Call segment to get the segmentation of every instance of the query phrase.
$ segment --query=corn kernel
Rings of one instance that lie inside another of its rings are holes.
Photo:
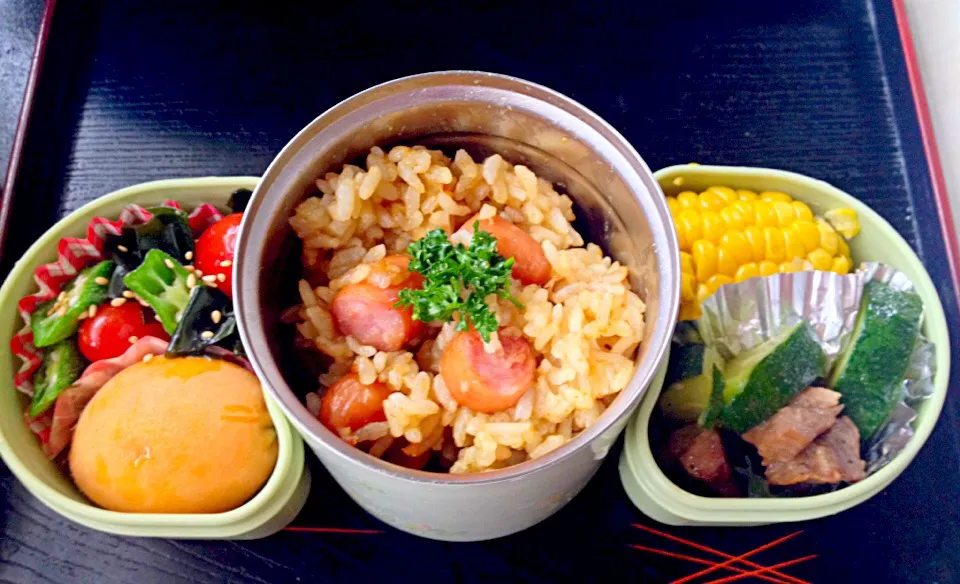
[[[679,242],[681,251],[689,251],[693,243],[697,240],[701,238],[702,230],[702,224],[700,215],[694,210],[686,209],[681,212],[676,221]]]
[[[785,244],[785,257],[787,260],[791,260],[795,258],[804,258],[807,252],[796,230],[792,228],[787,228],[782,231]]]
[[[744,234],[738,230],[730,229],[720,239],[720,247],[739,264],[745,263],[751,261],[753,257],[751,245]]]
[[[752,259],[755,261],[760,261],[764,259],[766,247],[762,228],[755,226],[748,226],[743,232],[752,250]]]
[[[840,238],[839,236],[830,225],[823,221],[818,221],[817,225],[820,231],[820,247],[826,251],[831,256],[836,255],[838,251]]]
[[[696,280],[692,273],[681,273],[681,301],[684,302],[694,301],[696,298]]]
[[[691,302],[686,304],[681,305],[678,320],[682,321],[689,320],[697,320],[702,314],[699,304]]]
[[[758,196],[756,192],[750,190],[744,189],[738,189],[737,193],[741,201],[750,202],[757,200]]]
[[[765,246],[765,259],[778,263],[784,260],[786,254],[784,237],[782,232],[779,228],[773,227],[766,227],[763,231]]]
[[[675,197],[671,197],[667,196],[666,200],[671,216],[675,219],[679,214],[682,209],[679,203]]]
[[[760,275],[759,266],[755,263],[750,262],[741,265],[737,270],[734,277],[735,282],[741,282],[750,278],[756,277]]]
[[[851,262],[849,258],[845,256],[840,256],[833,259],[833,264],[831,270],[836,273],[841,275],[845,275],[849,273],[851,266]]]
[[[722,274],[732,278],[735,274],[738,266],[738,263],[732,253],[723,247],[720,247],[717,251],[717,270],[718,274]]]
[[[792,198],[785,193],[776,191],[767,191],[760,193],[760,200],[772,202],[771,203],[779,201],[788,203],[792,202]]]
[[[712,241],[701,239],[694,242],[692,250],[692,253],[696,270],[696,280],[702,283],[712,276],[717,273],[717,250]]]
[[[781,201],[775,201],[773,205],[774,212],[777,217],[778,223],[779,225],[784,227],[790,225],[796,218],[796,214],[795,210],[791,204]]]
[[[737,210],[743,217],[745,225],[752,225],[756,223],[755,213],[754,212],[752,203],[747,201],[737,201],[731,205],[731,208]]]
[[[702,227],[702,237],[716,243],[727,229],[725,223],[718,213],[711,211],[703,211],[701,215]]]
[[[707,191],[701,192],[699,196],[699,203],[702,210],[709,211],[720,211],[725,205],[723,199],[717,194],[708,190]]]
[[[706,284],[700,284],[697,289],[697,301],[698,305],[703,303],[713,292]]]
[[[693,274],[695,273],[694,264],[693,258],[691,254],[687,252],[680,252],[681,268],[681,273]]]
[[[759,265],[759,271],[761,276],[766,276],[773,275],[779,273],[779,265],[771,261],[762,261]]]
[[[677,194],[677,199],[682,209],[699,209],[699,199],[696,193],[692,191],[685,191]]]
[[[736,208],[731,206],[728,206],[720,211],[720,215],[728,229],[741,230],[747,225],[744,215]]]
[[[823,249],[818,249],[809,253],[807,257],[812,264],[815,270],[825,271],[830,270],[833,266],[833,258],[830,253]]]
[[[796,260],[787,261],[780,263],[779,269],[780,273],[790,273],[802,271],[802,261],[799,259],[794,259]]]
[[[717,291],[722,285],[734,283],[731,277],[721,274],[716,274],[706,281],[706,285],[711,292],[711,294]]]
[[[796,233],[807,252],[811,252],[819,247],[821,238],[819,229],[814,221],[806,220],[797,220],[791,225],[791,229]]]
[[[850,238],[854,237],[859,233],[861,228],[856,211],[851,208],[842,208],[827,211],[824,215],[825,219],[833,226],[835,230],[845,237]]]
[[[756,225],[763,227],[771,227],[776,226],[779,224],[771,203],[767,201],[758,200],[753,202]]]
[[[797,218],[802,220],[813,221],[813,214],[810,208],[806,204],[801,201],[796,201],[796,200],[791,203],[794,208]]]
[[[846,257],[847,259],[851,259],[851,256],[849,246],[846,241],[840,237],[838,247],[838,254]]]
[[[719,196],[726,206],[738,200],[739,198],[736,191],[730,187],[722,186],[709,186],[706,190],[714,193]]]
[[[803,259],[801,263],[803,271],[810,271],[814,270],[814,267],[812,263],[809,259]]]

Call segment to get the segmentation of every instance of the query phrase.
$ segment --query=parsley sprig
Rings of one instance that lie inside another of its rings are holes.
[[[400,291],[397,306],[412,306],[414,320],[447,322],[459,314],[456,330],[466,330],[470,323],[478,331],[485,342],[489,342],[491,333],[497,330],[498,324],[495,315],[486,303],[487,296],[495,294],[514,303],[517,307],[523,307],[510,292],[510,277],[514,259],[506,259],[497,252],[496,240],[490,233],[479,230],[479,222],[475,222],[471,245],[452,244],[443,230],[435,228],[423,238],[410,244],[407,251],[411,257],[408,269],[420,273],[425,279],[422,289],[405,289]]]

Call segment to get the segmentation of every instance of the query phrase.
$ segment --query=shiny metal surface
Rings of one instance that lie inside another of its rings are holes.
[[[301,432],[329,468],[332,460],[421,484],[444,485],[480,485],[509,481],[560,463],[586,450],[596,462],[587,474],[591,476],[647,387],[668,345],[679,303],[679,252],[673,226],[661,190],[642,159],[616,131],[590,111],[556,92],[515,78],[474,72],[445,72],[408,77],[371,88],[331,108],[294,137],[268,168],[249,205],[239,238],[235,265],[236,299],[241,334],[254,367]],[[646,335],[638,353],[635,376],[594,426],[547,456],[506,469],[473,475],[449,475],[407,470],[376,459],[342,442],[311,416],[298,396],[315,387],[291,387],[289,365],[285,361],[283,340],[291,334],[280,327],[279,312],[294,300],[299,264],[296,238],[286,223],[295,205],[311,190],[315,178],[361,156],[374,145],[385,147],[397,143],[425,143],[451,151],[463,147],[476,157],[497,151],[513,163],[524,163],[572,197],[577,205],[577,225],[587,240],[600,244],[608,254],[631,268],[632,284],[648,306]],[[330,470],[343,485],[337,470]]]

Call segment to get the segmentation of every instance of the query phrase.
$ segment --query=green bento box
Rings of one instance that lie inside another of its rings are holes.
[[[655,520],[672,525],[744,526],[813,519],[834,514],[859,504],[883,490],[909,465],[933,430],[946,398],[950,368],[950,349],[946,319],[935,286],[920,260],[907,243],[883,218],[860,201],[825,182],[787,171],[761,168],[689,165],[679,165],[662,169],[654,174],[665,194],[674,195],[683,190],[701,191],[714,184],[758,191],[782,191],[805,203],[818,215],[835,208],[852,208],[857,212],[862,229],[849,243],[855,266],[868,261],[881,262],[899,269],[910,278],[924,303],[925,313],[922,332],[936,347],[936,370],[933,395],[916,406],[915,434],[903,450],[888,464],[862,481],[830,493],[791,498],[710,498],[692,494],[675,485],[661,470],[651,450],[648,425],[662,389],[651,387],[628,426],[619,468],[622,482],[630,499],[644,513]],[[681,187],[673,183],[680,177]]]
[[[115,219],[126,205],[152,206],[173,199],[188,207],[208,203],[224,208],[232,192],[241,188],[254,189],[259,179],[254,177],[211,177],[205,178],[163,180],[135,185],[104,196],[75,211],[49,229],[19,260],[0,289],[0,345],[6,349],[0,361],[0,456],[25,487],[43,503],[64,517],[90,528],[119,535],[176,538],[229,539],[250,539],[268,536],[285,527],[301,509],[309,492],[310,476],[305,464],[304,447],[300,437],[291,427],[276,403],[265,393],[266,402],[276,430],[279,449],[277,464],[267,482],[258,494],[241,506],[228,512],[208,514],[140,514],[109,511],[95,506],[78,491],[67,476],[44,455],[37,439],[24,422],[23,411],[29,400],[15,389],[13,378],[21,363],[9,350],[11,338],[23,325],[16,306],[21,298],[38,290],[32,274],[39,265],[57,260],[57,242],[64,237],[84,237],[90,220],[97,216]]]

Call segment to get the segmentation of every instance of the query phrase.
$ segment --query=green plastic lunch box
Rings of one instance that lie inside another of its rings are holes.
[[[275,427],[279,444],[278,461],[272,474],[258,494],[241,506],[228,512],[208,514],[143,514],[108,511],[95,506],[78,491],[67,475],[44,455],[38,441],[24,422],[23,413],[28,399],[14,388],[13,377],[21,362],[9,352],[10,340],[23,324],[17,310],[19,298],[38,290],[32,276],[37,266],[56,260],[58,241],[64,237],[84,237],[89,221],[97,216],[115,219],[126,205],[133,203],[143,206],[155,205],[173,199],[188,207],[208,203],[224,208],[232,191],[242,188],[253,189],[260,179],[254,177],[211,177],[204,178],[163,180],[135,185],[101,197],[75,211],[49,229],[19,260],[0,289],[0,320],[3,324],[0,343],[6,349],[0,359],[0,456],[25,487],[43,503],[64,517],[90,528],[119,535],[178,538],[227,539],[250,539],[264,537],[281,529],[291,522],[305,502],[310,486],[310,474],[304,463],[304,447],[301,438],[292,428],[273,399],[264,394]]]
[[[797,498],[710,498],[692,494],[675,485],[659,467],[651,450],[648,425],[663,386],[651,385],[627,428],[624,449],[620,461],[620,475],[628,496],[641,511],[655,520],[672,525],[701,525],[742,526],[806,520],[832,515],[861,503],[883,490],[909,465],[933,430],[946,398],[950,368],[950,349],[946,319],[935,287],[919,258],[893,227],[865,204],[825,182],[787,171],[759,168],[691,165],[679,165],[662,169],[654,174],[664,192],[670,196],[685,190],[701,191],[714,184],[758,191],[782,191],[807,204],[818,215],[835,208],[853,208],[859,216],[862,231],[848,242],[855,265],[869,261],[881,262],[898,268],[911,279],[925,306],[923,334],[936,345],[936,370],[933,395],[916,406],[915,434],[904,449],[888,464],[862,481],[830,493]]]

